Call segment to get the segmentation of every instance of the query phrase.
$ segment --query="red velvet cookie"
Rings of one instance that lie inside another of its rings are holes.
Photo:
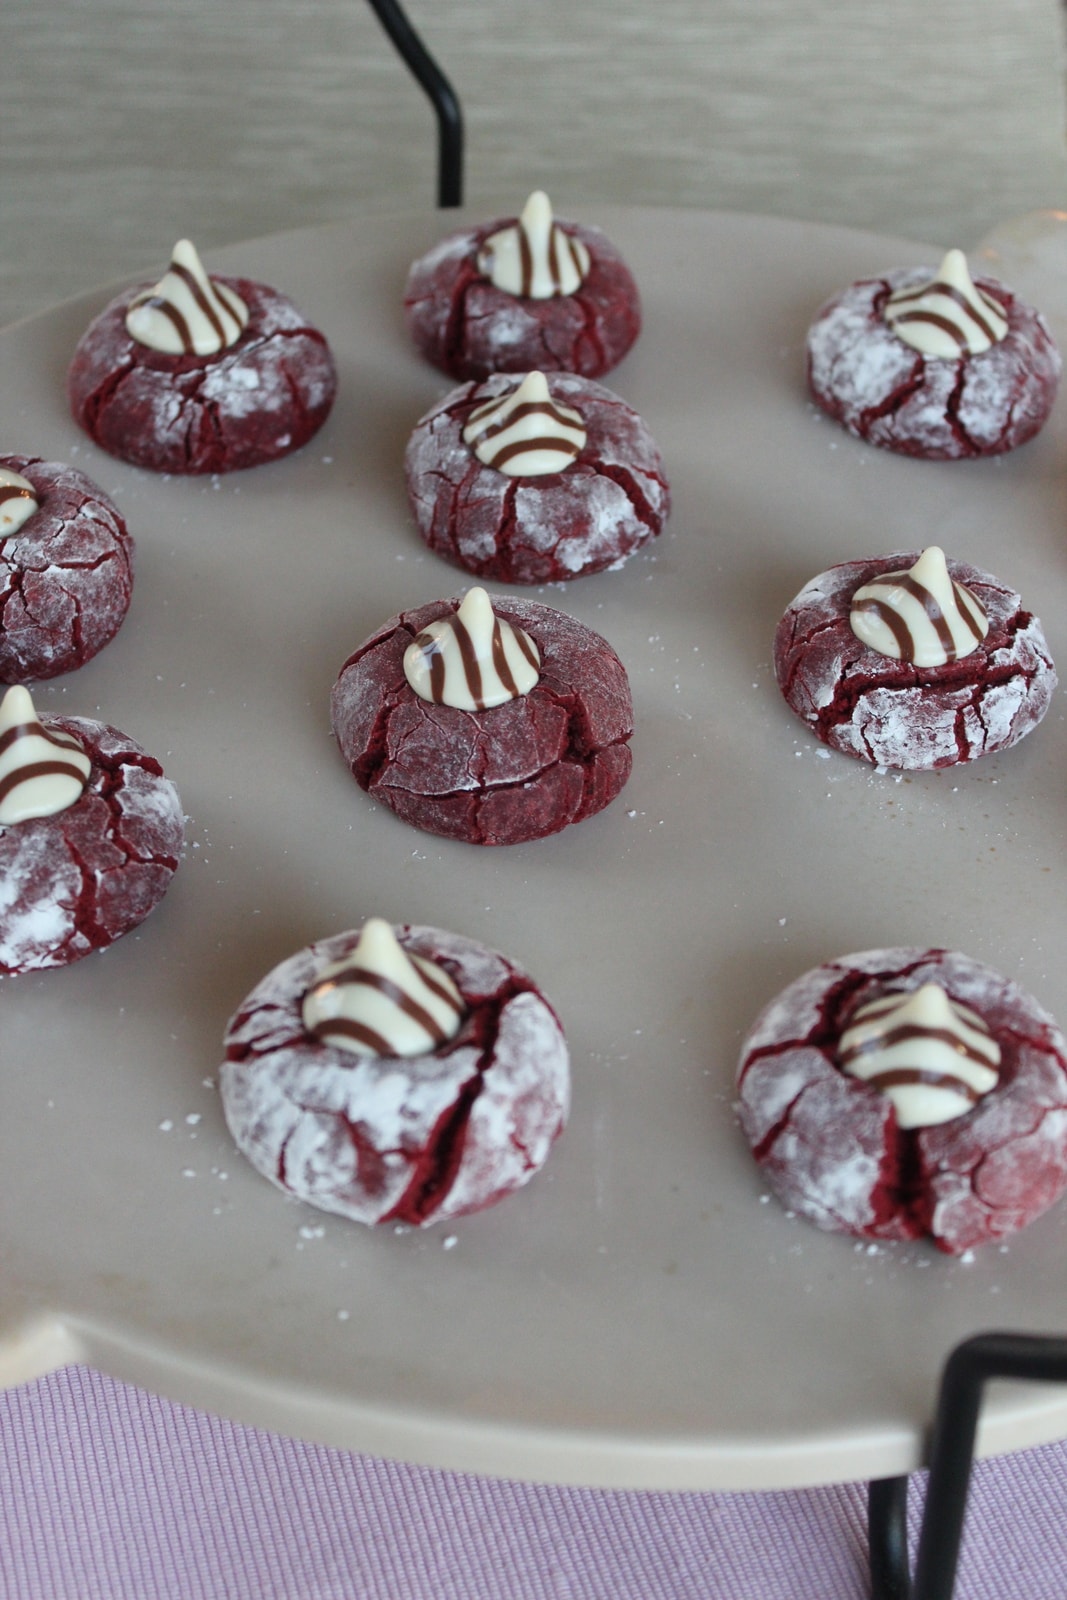
[[[421,699],[405,678],[404,653],[428,626],[457,612],[459,600],[441,600],[391,618],[347,660],[332,691],[331,718],[339,749],[360,786],[410,824],[429,832],[478,844],[511,844],[543,837],[599,812],[621,791],[631,771],[632,701],[625,669],[607,641],[580,622],[552,608],[520,599],[495,599],[496,616],[527,631],[540,652],[540,676],[529,693],[477,713]]]
[[[569,371],[596,378],[618,364],[637,338],[642,323],[636,282],[618,251],[598,228],[560,221],[560,232],[588,251],[590,267],[584,281],[574,292],[541,299],[497,288],[479,265],[479,256],[490,237],[519,224],[513,216],[454,232],[411,266],[404,294],[405,319],[418,351],[435,366],[458,380],[482,378],[493,372]]]
[[[420,534],[435,554],[478,576],[508,583],[535,584],[565,580],[617,566],[661,531],[669,512],[670,496],[660,452],[642,419],[618,395],[586,378],[562,373],[544,377],[551,404],[559,404],[580,415],[586,440],[564,468],[539,474],[515,474],[515,457],[501,470],[480,460],[463,436],[473,414],[516,389],[516,379],[502,374],[454,389],[419,421],[408,444],[405,465],[408,494]],[[551,417],[540,416],[538,426],[551,428]]]
[[[116,729],[82,717],[41,718],[45,732],[74,737],[90,759],[88,785],[76,803],[58,813],[0,825],[0,974],[7,975],[64,966],[96,950],[102,950],[143,921],[162,898],[177,867],[184,841],[184,818],[177,791],[156,760]]]
[[[296,451],[322,427],[333,404],[338,379],[327,342],[289,299],[272,288],[241,278],[212,279],[237,295],[249,309],[248,321],[236,342],[214,354],[167,354],[137,342],[127,330],[125,319],[132,302],[146,291],[146,286],[126,290],[112,301],[89,326],[78,345],[66,379],[73,416],[97,444],[111,454],[150,470],[182,474],[222,473],[261,464]]]
[[[952,578],[972,592],[986,612],[990,630],[975,649],[957,659],[926,668],[887,656],[861,642],[850,626],[850,607],[855,591],[879,576],[911,567],[919,557],[914,552],[840,564],[817,576],[791,601],[778,626],[773,644],[777,682],[789,706],[821,741],[838,751],[885,767],[911,769],[941,768],[1008,748],[1030,732],[1046,713],[1058,679],[1039,620],[1023,608],[1020,595],[991,575],[959,561],[947,563]]]
[[[400,1223],[422,1226],[484,1209],[525,1184],[542,1167],[565,1121],[569,1105],[569,1058],[560,1022],[530,977],[505,957],[456,934],[424,927],[402,927],[394,930],[404,951],[439,964],[457,987],[467,1012],[455,1037],[427,1055],[360,1057],[314,1036],[304,1024],[303,998],[325,967],[352,954],[360,935],[352,931],[318,942],[279,964],[246,998],[228,1024],[219,1083],[225,1116],[238,1147],[262,1176],[311,1204],[367,1224]]]
[[[809,972],[785,989],[764,1011],[743,1044],[737,1078],[741,1124],[762,1172],[782,1204],[823,1228],[874,1240],[910,1240],[928,1236],[944,1251],[955,1254],[1015,1233],[1043,1213],[1067,1189],[1067,1042],[1053,1019],[1015,983],[966,956],[949,951],[902,948],[850,954]],[[997,1084],[964,1114],[932,1126],[901,1128],[893,1102],[881,1089],[846,1074],[839,1063],[840,1038],[864,1004],[888,994],[913,993],[927,983],[940,985],[952,1001],[982,1018],[1000,1052]]]
[[[994,278],[975,277],[974,288],[990,298],[1007,322],[1006,336],[980,353],[931,356],[912,348],[884,319],[890,295],[929,283],[934,273],[928,268],[898,270],[853,284],[822,307],[807,335],[808,382],[815,401],[848,431],[870,443],[905,455],[944,460],[992,455],[1014,449],[1035,435],[1047,420],[1056,396],[1062,362],[1045,319]]]
[[[0,538],[0,682],[9,684],[49,678],[79,668],[113,638],[126,614],[131,597],[133,543],[121,514],[106,494],[83,473],[71,467],[23,455],[0,455],[0,467],[31,484],[36,508],[13,534]]]

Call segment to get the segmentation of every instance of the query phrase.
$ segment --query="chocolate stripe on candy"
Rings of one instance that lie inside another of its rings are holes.
[[[521,220],[518,226],[518,245],[520,257],[520,277],[519,292],[522,296],[531,297],[533,287],[535,266],[533,249],[529,229]]]
[[[467,1010],[455,985],[442,968],[420,957],[407,955],[389,924],[374,917],[365,924],[353,953],[325,969],[305,993],[303,1004],[304,1027],[318,1041],[364,1056],[413,1056],[437,1049],[456,1036]]]
[[[91,769],[91,760],[76,740],[65,734],[46,730],[37,717],[30,694],[23,686],[12,686],[0,702],[0,825],[10,825],[55,814],[74,805],[84,792]]]
[[[563,286],[577,278],[580,284],[586,274],[588,262],[579,251],[585,248],[554,223],[551,229],[549,245],[549,268],[551,279],[557,294],[564,294],[569,291]]]
[[[484,709],[485,703],[482,691],[482,675],[477,650],[468,625],[457,613],[451,627],[451,637],[456,646],[467,690],[477,709]],[[439,680],[440,694],[440,703],[444,702],[449,691],[448,662],[444,652],[446,647],[443,642],[449,635],[441,635],[433,642],[440,647],[440,661],[444,668],[444,676]],[[502,680],[499,688],[506,698],[513,698],[513,693]]]
[[[136,303],[139,310],[152,312],[169,322],[173,330],[181,353],[194,353],[193,335],[190,326],[176,305],[157,294]],[[139,342],[148,343],[147,339],[140,339]],[[137,326],[145,326],[140,321]]]
[[[552,399],[545,374],[533,370],[518,385],[474,410],[463,430],[463,438],[483,464],[511,476],[539,476],[559,472],[571,465],[585,446],[587,435],[580,413]]]
[[[207,283],[202,287],[193,273],[184,265],[174,261],[171,270],[185,286],[196,308],[207,322],[215,336],[219,349],[229,343],[229,334],[222,321],[222,306],[220,301],[218,311],[207,291]]]
[[[930,1069],[916,1068],[898,1068],[885,1070],[865,1077],[865,1081],[883,1092],[909,1087],[927,1087],[939,1090],[947,1089],[968,1103],[967,1107],[977,1104],[982,1097],[981,1093],[972,1086],[963,1082],[957,1076]]]
[[[889,297],[884,310],[885,320],[901,339],[921,353],[936,357],[948,358],[981,354],[1005,337],[1008,325],[1001,306],[989,295],[973,284],[963,252],[955,250],[947,252],[935,279],[927,283],[899,290]]]
[[[840,1039],[837,1060],[842,1070],[886,1094],[893,1105],[901,1128],[931,1127],[966,1113],[997,1084],[1001,1052],[982,1017],[951,999],[939,985],[930,982],[910,994],[889,994],[858,1008]]]
[[[958,1031],[948,1028],[938,1029],[930,1025],[911,1023],[889,1027],[875,1037],[867,1037],[846,1046],[843,1041],[839,1054],[840,1063],[846,1067],[872,1051],[889,1049],[918,1040],[940,1041],[956,1052],[979,1064],[986,1065],[989,1059],[988,1048],[978,1048]],[[874,1020],[866,1009],[862,1014],[864,1021]],[[895,1004],[890,1010],[898,1009]]]
[[[421,698],[462,711],[484,711],[529,693],[539,677],[540,657],[537,647],[525,631],[496,616],[486,590],[476,587],[469,590],[458,610],[435,621],[417,635],[404,654],[404,672],[409,685]]]
[[[968,328],[972,325],[978,329],[984,342],[981,348],[987,348],[1002,336],[989,312],[998,313],[1000,309],[984,292],[974,288],[974,300],[969,300],[960,289],[946,282],[937,281],[919,289],[898,291],[889,302],[892,311],[886,317],[895,328],[902,322],[926,321],[942,329],[964,350],[970,353]],[[930,308],[906,309],[913,302],[934,301],[947,300],[964,313],[963,318],[953,318],[944,311],[940,313]]]
[[[930,546],[910,570],[884,574],[859,587],[851,597],[850,626],[858,638],[878,653],[924,668],[940,666],[970,654],[986,636],[989,625],[985,610],[971,591],[951,578],[943,552],[936,546]]]
[[[490,236],[479,251],[477,262],[479,270],[502,292],[530,298],[543,299],[575,293],[589,273],[590,255],[583,243],[569,235],[554,222],[550,203],[543,191],[536,191],[529,196],[518,222]]]
[[[345,987],[354,990],[362,985],[376,993],[389,1002],[406,1018],[421,1027],[435,1047],[444,1043],[449,1036],[446,1028],[438,1023],[431,1012],[414,997],[384,975],[370,972],[348,963],[340,972],[334,973],[326,982],[333,988]],[[338,1018],[328,1022],[319,1022],[310,1030],[318,1037],[323,1037],[332,1029],[340,1029],[354,1037],[383,1038],[354,1018]],[[375,1046],[377,1053],[392,1053],[386,1042]]]
[[[41,779],[56,778],[68,778],[77,784],[79,793],[83,791],[84,785],[81,771],[74,762],[53,759],[25,763],[17,771],[9,773],[0,778],[0,820],[24,820],[27,814],[24,810],[17,819],[8,815],[6,804],[10,796],[18,796],[19,792],[29,792]]]
[[[167,274],[155,287],[132,300],[126,316],[127,331],[140,343],[164,353],[206,355],[228,348],[236,342],[248,321],[248,309],[231,289],[208,278],[191,241],[181,239],[176,245]]]
[[[9,537],[19,530],[38,508],[38,501],[32,484],[19,474],[5,468],[0,468],[0,540]]]

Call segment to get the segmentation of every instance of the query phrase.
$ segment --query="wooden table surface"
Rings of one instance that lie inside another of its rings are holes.
[[[457,88],[467,115],[467,200],[491,210],[516,208],[533,187],[546,187],[563,214],[595,216],[595,205],[617,202],[733,209],[828,221],[967,247],[1002,219],[1067,199],[1061,4],[1051,0],[913,0],[875,8],[863,0],[658,0],[574,5],[568,0],[409,0],[408,14]],[[361,0],[5,0],[0,55],[0,324],[105,281],[161,268],[176,237],[189,234],[201,248],[361,212],[403,211],[434,202],[434,123],[430,107]]]

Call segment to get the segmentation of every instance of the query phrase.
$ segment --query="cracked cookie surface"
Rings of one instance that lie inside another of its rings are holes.
[[[1031,996],[995,970],[964,955],[940,949],[900,948],[849,954],[807,973],[785,989],[762,1013],[743,1044],[736,1082],[741,1128],[770,1187],[784,1205],[824,1229],[876,1240],[930,1239],[952,1255],[1009,1236],[1037,1218],[1067,1190],[1067,1042],[1057,1024]],[[835,1061],[838,1042],[850,1018],[865,1002],[888,992],[910,993],[929,981],[940,985],[952,999],[981,1015],[1001,1050],[999,1084],[968,1113],[938,1126],[901,1130],[887,1095],[843,1072]]]
[[[226,1119],[238,1146],[263,1177],[309,1203],[366,1224],[399,1223],[421,1226],[485,1209],[528,1182],[543,1165],[567,1118],[570,1090],[569,1059],[560,1020],[531,979],[509,959],[461,936],[433,928],[406,926],[394,930],[405,951],[439,964],[454,981],[468,1009],[457,1037],[430,1055],[363,1058],[314,1039],[304,1028],[300,1009],[304,993],[326,966],[352,953],[360,936],[355,930],[320,941],[282,962],[248,995],[228,1024],[219,1082]]]
[[[0,541],[0,682],[12,684],[48,678],[79,668],[113,638],[125,617],[131,598],[133,542],[121,513],[103,490],[81,471],[60,463],[23,455],[3,455],[0,466],[24,477],[34,488],[38,507],[17,532]]]
[[[616,566],[661,532],[670,511],[670,495],[661,454],[642,418],[618,396],[595,382],[570,374],[550,374],[547,379],[551,399],[580,412],[587,438],[576,460],[564,470],[542,476],[510,476],[480,462],[462,435],[472,412],[514,386],[508,375],[498,375],[457,388],[436,404],[417,424],[406,449],[405,468],[408,495],[420,534],[435,554],[476,575],[503,582],[534,584],[567,580]]]
[[[1063,363],[1045,318],[993,278],[975,277],[975,286],[999,302],[1008,322],[1007,336],[983,353],[954,360],[924,356],[902,341],[885,322],[882,312],[891,293],[930,280],[930,268],[903,269],[853,284],[821,308],[807,336],[808,383],[813,397],[822,409],[854,435],[874,445],[914,457],[947,460],[993,455],[1014,449],[1033,437],[1046,422],[1055,399]]]
[[[962,562],[948,562],[951,577],[974,593],[988,615],[990,626],[985,639],[968,655],[938,667],[922,668],[880,654],[857,639],[849,624],[850,601],[855,590],[880,574],[909,568],[918,558],[915,552],[841,564],[812,579],[787,608],[774,635],[774,663],[777,682],[788,705],[822,742],[839,751],[888,768],[916,770],[946,767],[1010,747],[1032,730],[1046,713],[1058,680],[1039,619],[1023,608],[1019,594],[989,574]]]
[[[526,630],[540,650],[540,678],[529,694],[484,711],[470,712],[422,700],[410,687],[404,674],[403,654],[423,627],[458,608],[458,599],[438,601],[390,619],[347,660],[335,684],[331,701],[331,720],[340,750],[359,785],[409,823],[428,832],[479,844],[510,844],[541,838],[601,811],[620,792],[631,771],[632,701],[626,671],[608,641],[575,619],[537,602],[494,597],[496,615]]]
[[[144,920],[164,895],[177,868],[184,841],[184,818],[177,790],[155,759],[116,729],[86,718],[41,718],[45,728],[73,735],[92,759],[87,790],[70,808],[51,816],[0,826],[0,975],[61,967],[107,946]]]
[[[249,307],[249,320],[237,342],[215,355],[167,355],[136,342],[126,330],[125,315],[130,303],[146,286],[124,290],[92,322],[77,346],[67,377],[68,396],[75,419],[98,445],[113,455],[150,470],[183,474],[221,473],[251,467],[288,454],[304,445],[325,422],[336,395],[336,369],[325,338],[287,297],[268,287],[245,279],[220,277]]]
[[[432,364],[456,379],[479,379],[493,372],[570,371],[595,379],[619,363],[637,338],[642,323],[637,285],[619,252],[599,229],[563,221],[559,227],[588,248],[591,265],[586,279],[574,294],[544,299],[523,298],[496,288],[477,268],[477,254],[489,236],[517,224],[512,216],[451,234],[411,266],[404,294],[405,319],[416,348]]]

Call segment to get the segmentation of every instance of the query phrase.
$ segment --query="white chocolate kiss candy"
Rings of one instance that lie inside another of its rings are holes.
[[[463,431],[463,439],[482,463],[509,476],[539,476],[561,472],[572,464],[586,444],[587,434],[580,413],[552,399],[545,374],[533,370],[513,388],[473,410]]]
[[[880,654],[924,668],[943,665],[971,654],[989,631],[988,617],[973,592],[951,579],[943,551],[938,546],[929,546],[910,570],[885,574],[858,588],[852,596],[849,622],[855,636]]]
[[[10,537],[19,530],[38,508],[38,501],[33,486],[26,478],[8,469],[0,468],[0,540]]]
[[[21,686],[12,686],[0,702],[0,824],[5,825],[51,816],[74,805],[84,792],[91,769],[91,760],[77,741],[67,734],[46,731],[39,721],[29,691]]]
[[[210,355],[230,347],[238,340],[249,318],[248,308],[231,288],[208,277],[192,243],[184,238],[175,245],[169,269],[157,285],[134,298],[127,311],[125,325],[131,337],[144,346],[168,354]]]
[[[428,701],[466,711],[483,711],[529,693],[539,679],[540,655],[536,644],[524,630],[495,615],[489,595],[482,587],[470,588],[457,611],[428,624],[406,649],[403,660],[406,679],[416,694]]]
[[[954,248],[946,254],[934,280],[897,291],[889,297],[884,310],[884,319],[903,342],[926,356],[949,359],[981,354],[1006,337],[1008,324],[1001,305],[973,283],[964,253]]]
[[[418,956],[411,956],[401,947],[390,924],[379,918],[369,918],[352,953],[324,969],[304,995],[302,1013],[305,1028],[316,1040],[362,1056],[419,1056],[435,1050],[457,1035],[467,1010],[455,983],[438,964]]]
[[[590,271],[589,252],[581,241],[570,236],[554,222],[547,194],[538,190],[529,195],[518,222],[489,236],[478,253],[477,268],[500,290],[513,295],[537,299],[545,299],[574,294]]]
[[[908,994],[890,993],[861,1006],[840,1038],[838,1059],[842,1070],[879,1088],[891,1099],[900,1128],[930,1127],[963,1116],[998,1083],[1001,1050],[981,1016],[957,1003],[936,983],[928,983]]]

